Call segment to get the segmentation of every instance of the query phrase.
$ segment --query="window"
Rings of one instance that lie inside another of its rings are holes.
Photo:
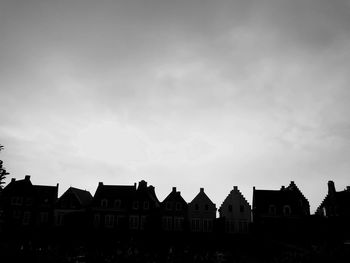
[[[114,216],[112,215],[106,215],[105,218],[105,227],[112,228],[114,225]]]
[[[146,220],[146,216],[141,216],[140,219],[140,230],[144,230],[145,228]]]
[[[133,201],[133,206],[131,207],[135,210],[137,210],[139,207],[139,202],[137,201]]]
[[[180,203],[176,203],[176,210],[179,211],[182,209],[182,204]]]
[[[171,210],[171,206],[172,207],[170,202],[167,202],[166,205],[166,210]]]
[[[62,226],[63,224],[63,220],[64,214],[62,213],[58,213],[55,218],[55,222],[56,226]]]
[[[129,225],[130,229],[138,229],[139,227],[139,217],[137,216],[130,216],[129,221]]]
[[[208,211],[209,209],[209,205],[207,204],[205,204],[205,210]]]
[[[101,207],[105,208],[108,207],[108,200],[106,199],[102,199],[101,202]]]
[[[29,211],[25,211],[23,214],[22,224],[25,225],[29,225],[31,216],[31,213]]]
[[[148,210],[149,208],[149,202],[148,201],[144,201],[143,204],[143,208],[144,210]]]
[[[228,210],[231,214],[232,213],[233,209],[232,205],[230,205],[228,206]]]
[[[276,206],[274,205],[269,205],[269,214],[272,215],[276,215]]]
[[[191,220],[191,228],[193,232],[200,232],[201,224],[201,223],[199,218],[195,218]]]
[[[286,216],[290,216],[291,214],[291,209],[289,205],[285,205],[283,208],[283,214]]]
[[[212,232],[212,228],[213,222],[212,224],[212,219],[203,219],[203,232]]]
[[[15,196],[11,198],[11,204],[14,205],[22,205],[23,203],[23,198],[18,196]]]
[[[118,199],[114,201],[114,206],[116,209],[120,209],[121,205],[121,201],[122,200]]]
[[[184,218],[182,217],[175,217],[174,220],[174,231],[181,231],[183,230]]]
[[[166,216],[162,218],[162,226],[163,230],[167,231],[171,231],[172,229],[172,217],[168,216]]]
[[[95,214],[94,217],[94,227],[99,227],[100,223],[100,214]]]
[[[242,205],[240,205],[240,212],[243,213],[244,213],[244,206]]]
[[[241,221],[239,221],[239,232],[242,233],[243,231],[243,222]]]
[[[48,212],[41,212],[40,215],[40,223],[44,224],[48,223]]]
[[[19,219],[21,216],[21,211],[16,209],[14,210],[13,211],[13,218],[15,219]]]
[[[195,210],[199,211],[197,210],[199,210],[199,205],[197,204],[195,204]]]

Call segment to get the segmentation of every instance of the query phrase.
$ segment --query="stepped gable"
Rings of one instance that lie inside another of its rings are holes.
[[[334,207],[331,209],[335,209],[336,206],[339,209],[347,210],[347,207],[349,207],[350,201],[350,186],[347,186],[344,190],[340,191],[337,192],[333,181],[328,181],[328,192],[327,194],[319,206],[316,210],[316,214],[323,215],[323,208]],[[332,216],[335,211],[330,211],[329,212]]]
[[[150,185],[148,186],[146,181],[142,180],[139,183],[138,187],[135,194],[137,199],[145,200],[149,200],[153,202],[157,208],[158,206],[159,208],[159,203],[160,203],[155,193],[155,189],[154,186]]]
[[[288,191],[288,190],[297,192],[303,199],[305,202],[309,203],[308,199],[306,198],[297,186],[294,181],[291,181],[288,187],[285,188],[286,191]]]
[[[234,186],[232,190],[230,192],[226,197],[220,206],[220,208],[225,204],[223,203],[228,202],[231,197],[233,197],[234,194],[238,194],[241,199],[242,199],[250,206],[249,202],[247,200],[238,188],[237,186]]]

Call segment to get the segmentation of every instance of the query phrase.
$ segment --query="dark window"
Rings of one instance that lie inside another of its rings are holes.
[[[242,205],[240,205],[240,212],[243,213],[244,211],[244,206]]]
[[[172,206],[171,208],[171,203],[169,202],[166,203],[166,208],[167,210],[171,210]]]
[[[138,201],[134,201],[133,204],[133,209],[135,209],[135,210],[139,208],[139,202]]]
[[[228,207],[228,211],[231,212],[233,211],[233,209],[232,205],[229,205]]]
[[[209,209],[209,205],[207,203],[205,206],[205,210],[208,211]]]
[[[199,205],[197,204],[195,204],[195,210],[199,210]]]
[[[272,215],[276,215],[276,206],[274,205],[269,205],[269,214]]]
[[[148,201],[144,201],[143,204],[143,209],[148,210],[149,208],[149,202]]]
[[[176,210],[179,211],[182,209],[182,204],[180,203],[176,203]]]

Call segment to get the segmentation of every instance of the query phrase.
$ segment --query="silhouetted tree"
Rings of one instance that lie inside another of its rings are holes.
[[[4,161],[0,160],[0,192],[3,188],[3,184],[5,183],[4,179],[5,181],[6,175],[8,175],[9,174],[3,166],[3,162]],[[4,146],[0,145],[0,153],[4,148]]]

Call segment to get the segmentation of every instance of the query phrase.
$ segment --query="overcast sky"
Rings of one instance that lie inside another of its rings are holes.
[[[6,147],[0,156],[10,174],[6,181],[13,177],[21,179],[27,174],[31,175],[33,184],[53,185],[60,183],[60,195],[70,186],[86,189],[94,193],[99,181],[109,184],[132,184],[144,179],[156,187],[156,192],[161,202],[175,185],[182,193],[186,201],[190,202],[202,186],[218,207],[232,188],[237,185],[251,205],[253,185],[259,189],[278,189],[293,179],[309,200],[313,212],[327,193],[327,180],[334,180],[337,190],[343,190],[350,182],[350,1],[340,0],[298,0],[288,1],[240,0],[236,1],[184,0],[71,1],[1,0],[0,6],[0,143]]]

